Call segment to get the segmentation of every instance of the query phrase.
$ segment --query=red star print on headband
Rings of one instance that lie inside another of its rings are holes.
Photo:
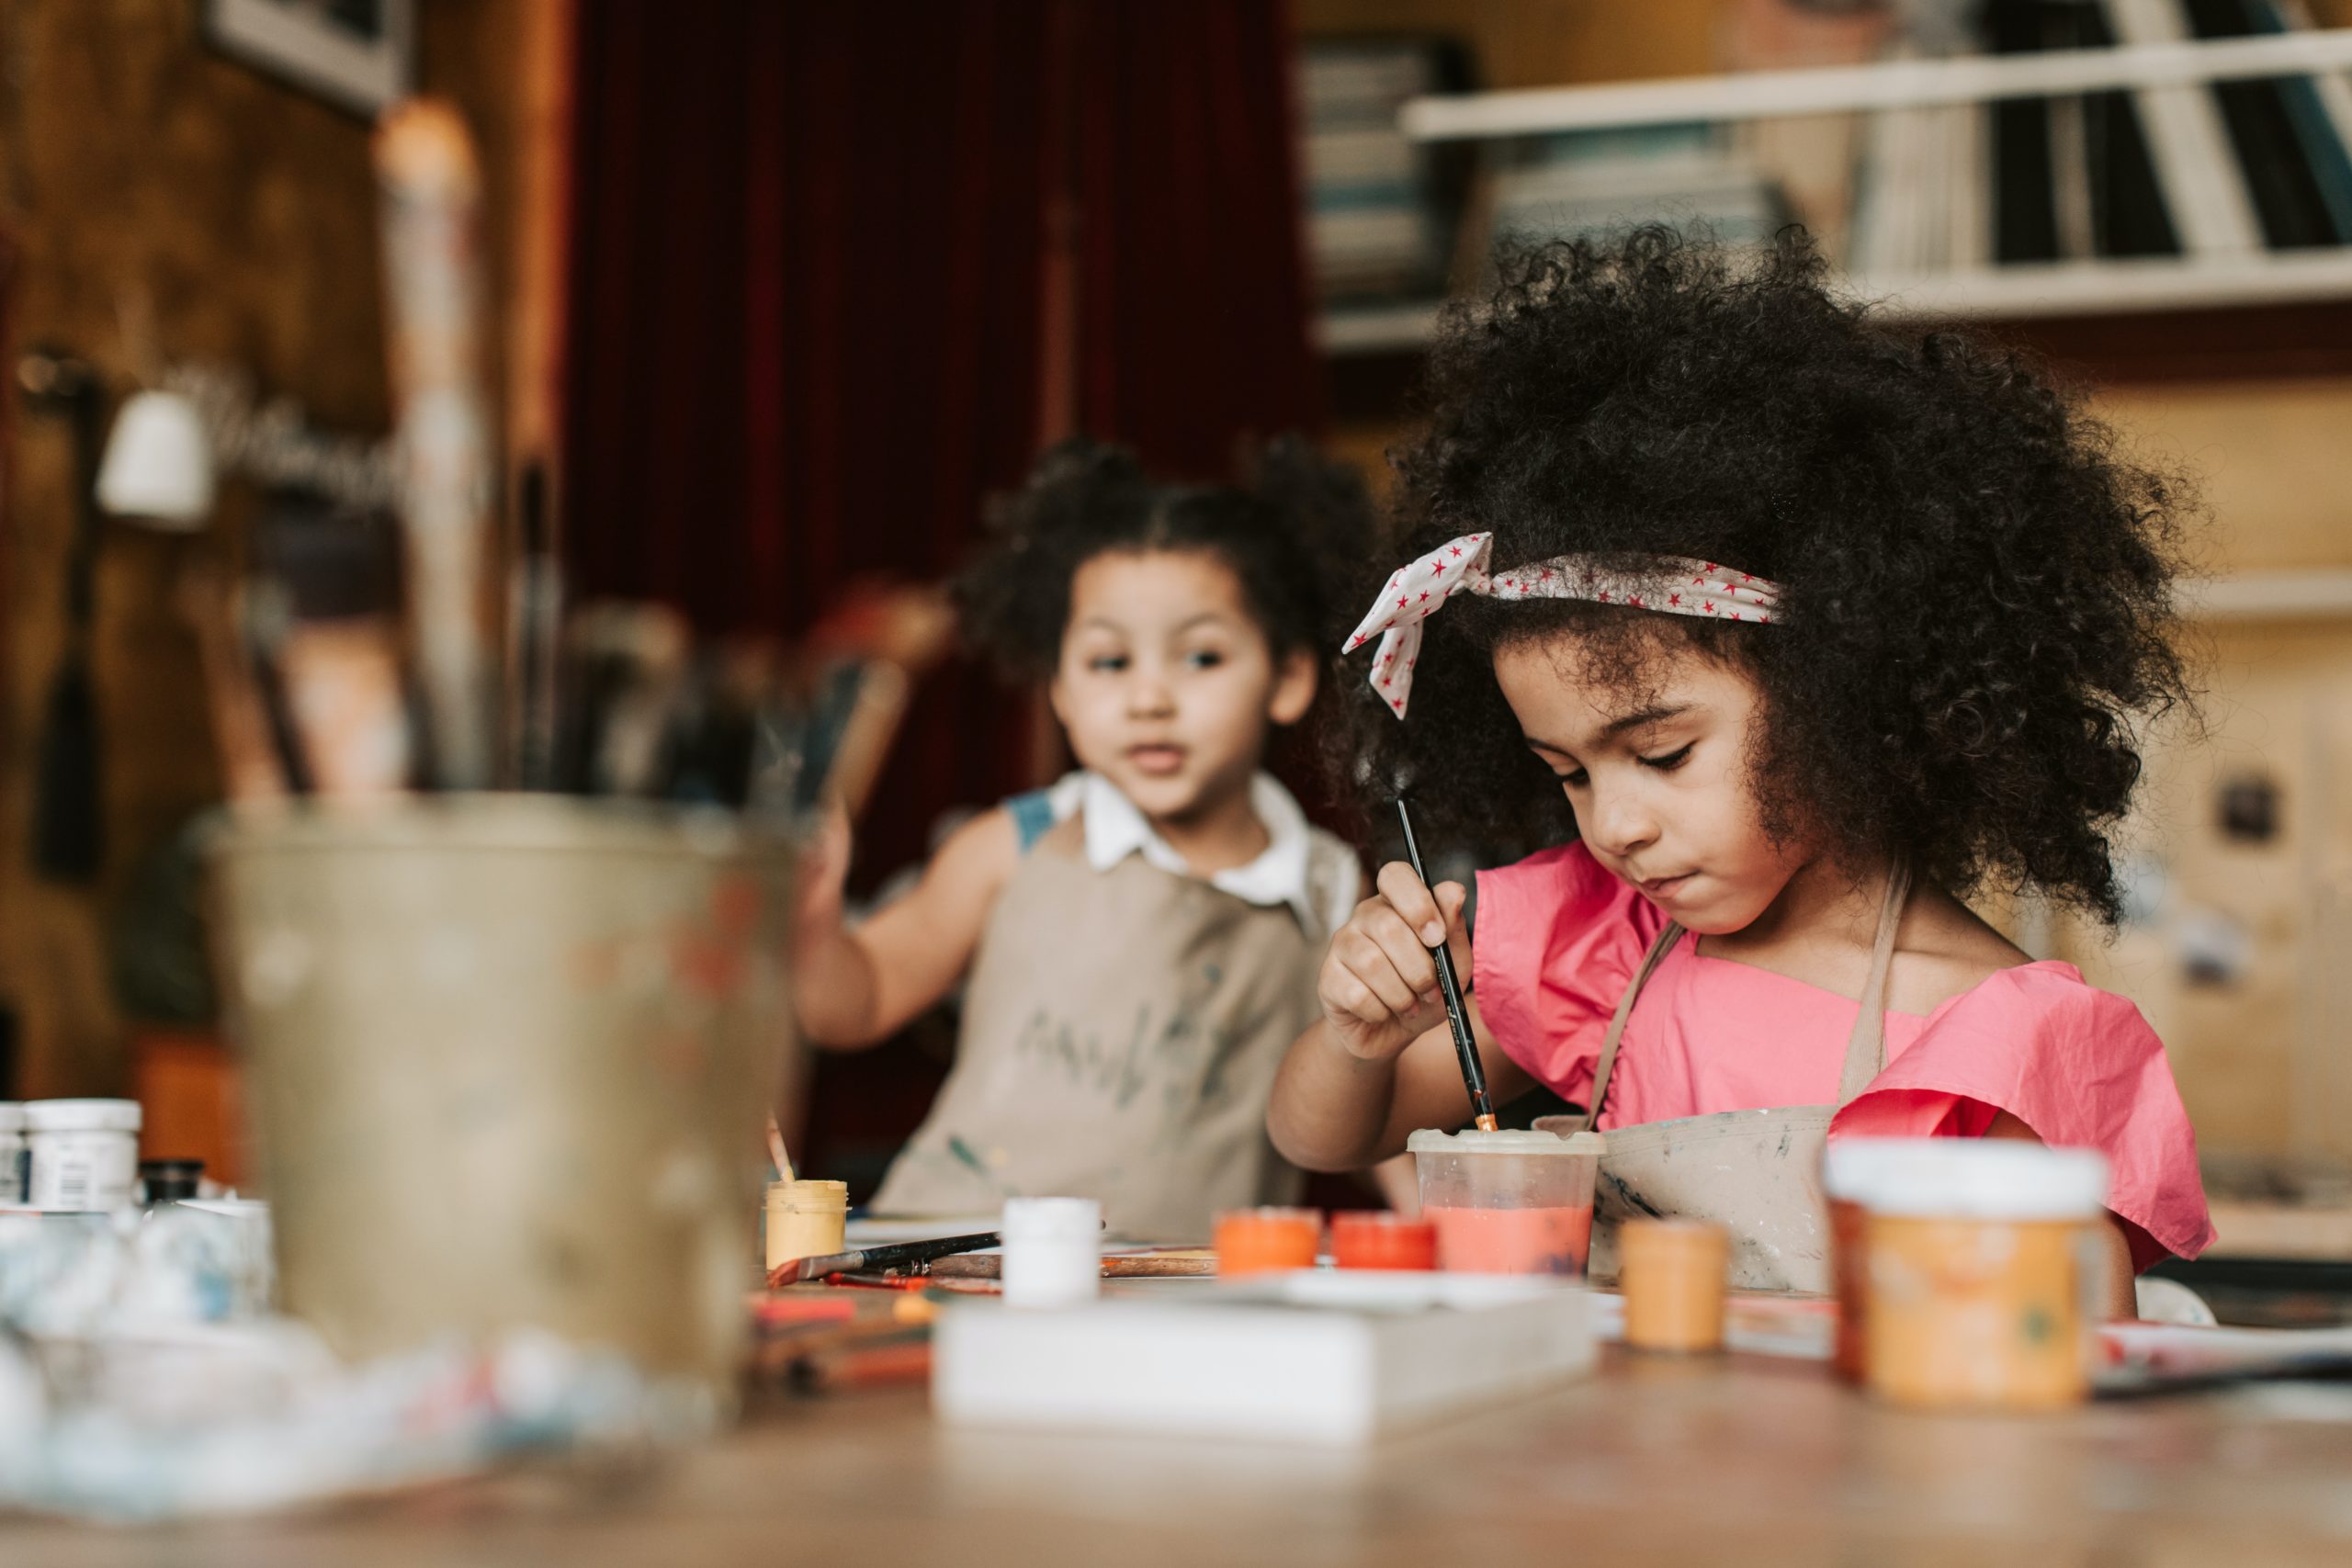
[[[1781,592],[1780,584],[1712,562],[1660,556],[1632,566],[1605,567],[1579,556],[1530,563],[1498,579],[1487,570],[1492,536],[1482,533],[1456,537],[1394,572],[1381,596],[1344,646],[1351,654],[1376,636],[1381,639],[1371,682],[1399,719],[1406,714],[1424,621],[1464,590],[1484,596],[1510,600],[1538,598],[1572,599],[1659,613],[1727,619],[1768,626],[1773,622]]]

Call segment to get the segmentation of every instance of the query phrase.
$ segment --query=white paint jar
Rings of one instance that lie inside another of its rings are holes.
[[[1001,1283],[1003,1300],[1009,1307],[1056,1307],[1084,1303],[1100,1295],[1102,1226],[1101,1203],[1091,1199],[1049,1198],[1007,1198],[999,1227],[1002,1244]]]
[[[25,1112],[22,1103],[0,1101],[0,1205],[21,1205],[26,1199],[28,1153],[25,1134]]]
[[[84,1099],[29,1101],[24,1107],[29,1159],[28,1202],[36,1208],[79,1211],[107,1210],[129,1206],[135,1202],[141,1107],[135,1100]]]

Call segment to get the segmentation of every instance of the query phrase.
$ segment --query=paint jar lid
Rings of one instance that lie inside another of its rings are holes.
[[[0,1133],[21,1133],[26,1124],[26,1111],[22,1102],[0,1101]]]
[[[1824,1194],[1831,1200],[1859,1202],[1865,1201],[1878,1173],[1899,1166],[1905,1159],[1914,1156],[1917,1145],[1939,1140],[1879,1137],[1834,1137],[1828,1141],[1823,1156],[1822,1180]]]
[[[1934,1138],[1871,1141],[1881,1146],[1867,1155],[1847,1154],[1840,1162],[1841,1194],[1876,1214],[1903,1217],[2030,1221],[2070,1221],[2097,1217],[2109,1197],[2109,1163],[2098,1150],[2052,1147],[2018,1140]],[[1860,1139],[1830,1144],[1828,1153],[1859,1146]],[[1831,1177],[1825,1160],[1825,1189]]]
[[[116,1132],[137,1133],[141,1127],[141,1108],[137,1100],[107,1099],[59,1099],[25,1102],[25,1126],[32,1133],[64,1132]]]
[[[1096,1244],[1102,1233],[1101,1205],[1097,1200],[1069,1197],[1014,1197],[1005,1200],[1000,1223],[1001,1235],[1006,1243],[1038,1241],[1070,1241]]]
[[[845,1212],[847,1208],[847,1186],[843,1181],[797,1179],[788,1182],[779,1181],[768,1184],[766,1202],[769,1207],[820,1212]]]
[[[1565,1136],[1544,1131],[1510,1129],[1492,1131],[1472,1128],[1451,1134],[1436,1129],[1421,1129],[1408,1135],[1408,1151],[1413,1154],[1552,1156],[1600,1156],[1606,1149],[1603,1135],[1589,1131]]]

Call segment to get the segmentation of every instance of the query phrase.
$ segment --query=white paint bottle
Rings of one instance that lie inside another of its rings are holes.
[[[17,1205],[26,1202],[28,1153],[25,1134],[25,1110],[20,1102],[0,1101],[0,1205]]]
[[[1002,1244],[1001,1285],[1005,1304],[1019,1307],[1056,1307],[1080,1304],[1095,1299],[1100,1293],[1102,1238],[1101,1207],[1098,1201],[1074,1198],[1015,1198],[1006,1199],[999,1229]]]
[[[36,1208],[61,1210],[107,1210],[130,1206],[135,1201],[141,1107],[136,1100],[82,1099],[29,1101],[24,1107],[29,1159],[28,1202]]]

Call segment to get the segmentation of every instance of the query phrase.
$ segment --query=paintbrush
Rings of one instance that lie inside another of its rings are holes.
[[[999,1245],[1001,1237],[997,1231],[875,1247],[854,1251],[789,1260],[770,1272],[766,1282],[773,1288],[837,1274],[918,1271],[935,1259]]]
[[[1447,942],[1442,941],[1430,949],[1435,960],[1449,1025],[1478,1129],[1495,1131],[1498,1123],[1485,1079],[1480,1055],[1467,1018],[1457,975]],[[1407,797],[1401,793],[1395,798],[1408,860],[1414,874],[1427,885],[1428,878],[1415,836]]]

